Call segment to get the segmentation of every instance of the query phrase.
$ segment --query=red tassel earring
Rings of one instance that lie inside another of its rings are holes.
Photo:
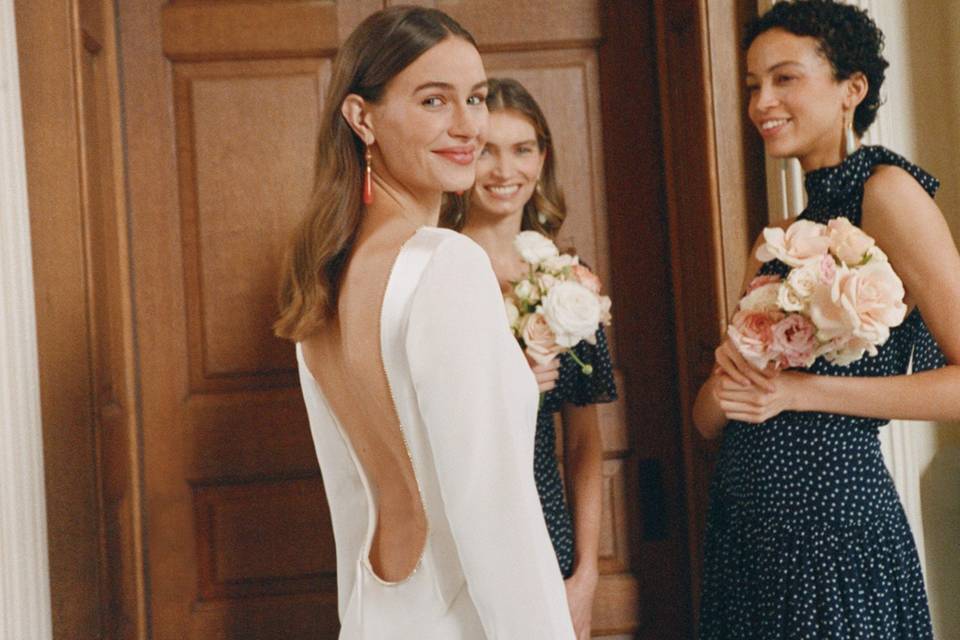
[[[363,201],[365,205],[370,205],[373,201],[372,168],[372,154],[368,145],[365,154],[365,174],[363,186]]]

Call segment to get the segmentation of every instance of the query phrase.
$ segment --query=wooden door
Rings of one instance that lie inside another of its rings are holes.
[[[315,131],[334,52],[357,23],[385,3],[380,0],[321,1],[125,0],[118,7],[136,339],[142,448],[147,601],[151,637],[160,640],[236,638],[332,638],[336,631],[335,558],[328,513],[297,382],[292,346],[270,335],[281,250],[308,197]],[[557,139],[559,167],[571,213],[563,235],[611,282],[598,55],[604,33],[597,0],[462,0],[426,2],[450,13],[477,36],[490,74],[515,76],[529,86],[544,107]],[[642,589],[637,575],[639,532],[633,434],[627,429],[627,401],[595,409],[605,443],[603,559],[595,620],[597,634],[633,633],[644,621],[644,598],[656,598],[656,588]],[[642,395],[650,381],[639,374],[634,380],[620,378],[621,391]],[[653,253],[647,259],[667,265],[668,255]]]

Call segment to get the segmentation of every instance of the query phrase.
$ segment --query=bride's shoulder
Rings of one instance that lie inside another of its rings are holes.
[[[417,237],[432,248],[433,254],[430,266],[434,269],[452,268],[467,269],[480,269],[487,271],[492,269],[488,255],[476,242],[467,236],[454,230],[432,227],[423,227],[418,232]]]

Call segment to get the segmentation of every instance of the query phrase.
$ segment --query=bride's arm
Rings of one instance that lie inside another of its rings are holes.
[[[866,183],[863,205],[863,228],[887,255],[913,301],[922,311],[924,319],[947,359],[948,365],[940,369],[909,375],[885,377],[849,377],[817,376],[788,372],[777,379],[773,393],[760,393],[725,380],[721,392],[721,405],[728,416],[757,423],[783,410],[816,411],[880,418],[943,421],[960,420],[960,257],[942,213],[930,197],[910,175],[897,167],[882,167]]]
[[[545,525],[533,475],[533,432],[536,415],[536,383],[517,343],[510,332],[500,291],[486,255],[479,246],[462,236],[444,240],[432,258],[415,295],[409,317],[407,351],[419,406],[425,423],[447,517],[471,596],[488,637],[553,640],[574,638],[560,570]]]

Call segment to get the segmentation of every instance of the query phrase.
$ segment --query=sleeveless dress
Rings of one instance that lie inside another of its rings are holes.
[[[565,353],[560,356],[561,362],[556,386],[545,394],[537,418],[534,457],[534,475],[546,524],[563,577],[568,579],[573,573],[575,541],[571,513],[566,502],[563,482],[560,474],[556,450],[555,415],[566,402],[582,407],[590,404],[612,402],[617,398],[612,366],[605,333],[602,327],[597,332],[595,346],[583,341],[573,349],[582,362],[594,366],[591,375],[586,375],[570,355]]]
[[[403,245],[391,271],[380,310],[380,337],[382,363],[427,520],[428,534],[416,569],[402,581],[386,582],[375,573],[368,559],[377,519],[377,493],[322,390],[305,364],[301,345],[297,345],[300,380],[333,525],[337,562],[338,608],[342,640],[573,640],[574,636],[562,579],[547,535],[532,473],[534,431],[538,400],[536,381],[506,323],[499,287],[486,253],[468,237],[449,230],[422,227]],[[362,388],[357,390],[357,402],[363,402]]]
[[[878,431],[888,420],[809,412],[784,412],[759,425],[731,421],[726,425],[712,487],[707,518],[700,632],[701,640],[854,640],[916,640],[933,638],[927,601],[915,544],[895,488],[881,456]],[[809,172],[804,180],[809,204],[799,217],[822,223],[843,215],[859,227],[861,223],[864,185],[877,165],[894,165],[908,171],[932,197],[939,184],[932,176],[882,146],[863,146],[838,165]],[[820,358],[806,371],[819,375],[848,376],[889,376],[906,374],[912,357],[914,372],[945,366],[946,361],[917,308],[890,335],[875,357],[866,357],[844,368]],[[764,264],[759,273],[785,275],[790,268],[777,260]]]

